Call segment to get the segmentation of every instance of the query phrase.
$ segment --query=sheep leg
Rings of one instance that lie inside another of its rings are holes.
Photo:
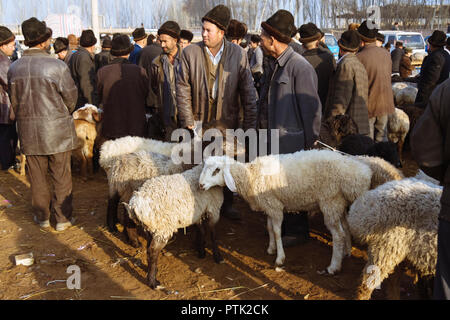
[[[386,284],[386,289],[387,299],[390,300],[400,300],[400,278],[402,273],[401,268],[397,267],[393,273],[387,278],[385,282]]]
[[[269,246],[267,251],[269,255],[275,255],[276,253],[276,249],[275,238],[273,230],[273,226],[271,218],[268,215],[267,220],[267,230],[269,234]]]
[[[138,237],[137,227],[135,223],[129,217],[127,212],[125,212],[124,217],[124,230],[123,232],[125,236],[127,243],[131,245],[134,248],[139,248],[140,246],[139,240]]]
[[[21,163],[20,170],[20,174],[21,176],[25,176],[26,174],[26,156],[23,154],[21,154],[20,157],[21,158],[20,163]]]
[[[281,228],[283,220],[283,213],[282,211],[274,214],[270,214],[272,222],[272,228],[276,244],[277,250],[277,257],[275,263],[276,266],[281,266],[284,264],[285,258],[285,254],[282,241],[281,234]]]
[[[346,217],[342,217],[341,222],[341,224],[344,230],[345,236],[345,255],[349,257],[351,256],[352,252],[352,246],[350,229]]]
[[[224,260],[222,256],[218,247],[217,238],[216,228],[215,227],[220,217],[220,216],[219,212],[215,215],[210,215],[210,219],[209,217],[207,225],[209,229],[211,238],[213,254],[214,261],[218,264],[222,263]],[[211,218],[211,216],[216,217],[215,219]]]
[[[398,152],[400,159],[401,163],[403,163],[403,153],[404,139],[399,139],[398,144]]]
[[[161,251],[166,245],[168,241],[166,240],[158,240],[154,237],[152,240],[147,242],[147,254],[148,270],[147,283],[150,288],[155,289],[161,284],[156,278],[157,272],[157,262],[159,255]]]
[[[80,171],[81,169],[81,174],[83,181],[87,181],[87,171],[88,161],[82,151],[81,154],[81,162],[80,167],[81,165]]]
[[[197,224],[197,237],[196,242],[198,253],[198,257],[199,259],[203,259],[206,257],[205,244],[205,236],[206,232],[203,220],[201,223]]]
[[[117,232],[118,230],[116,226],[117,222],[118,224],[118,219],[117,214],[120,197],[116,192],[113,196],[108,199],[107,218],[107,222],[108,230],[111,232]]]

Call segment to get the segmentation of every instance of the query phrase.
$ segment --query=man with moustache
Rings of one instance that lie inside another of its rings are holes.
[[[194,43],[184,49],[181,56],[181,63],[176,80],[176,87],[177,103],[180,127],[194,130],[201,122],[205,126],[219,125],[223,128],[232,129],[239,129],[240,123],[241,107],[243,112],[243,130],[256,129],[257,115],[257,108],[256,104],[257,96],[246,52],[239,46],[230,42],[225,39],[225,34],[230,22],[230,9],[223,5],[218,5],[206,14],[202,19],[202,32],[203,42]],[[226,217],[235,220],[241,219],[240,214],[232,209],[233,193],[225,187],[224,194],[225,198],[221,213]]]

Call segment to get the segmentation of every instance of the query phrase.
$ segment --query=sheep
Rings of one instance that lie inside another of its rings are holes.
[[[102,110],[92,105],[85,105],[84,107],[77,110],[73,114],[75,128],[78,144],[78,148],[72,152],[72,159],[80,164],[80,169],[83,180],[87,180],[88,172],[92,175],[94,170],[94,166],[93,162],[95,143],[100,131],[100,124],[102,120]]]
[[[323,213],[325,224],[331,232],[333,239],[333,251],[331,263],[325,272],[333,275],[340,270],[344,253],[351,255],[351,241],[349,232],[346,226],[345,213],[348,206],[359,196],[370,188],[372,172],[366,164],[342,155],[336,152],[324,150],[299,151],[294,154],[260,157],[248,164],[239,163],[228,157],[211,157],[206,160],[200,180],[200,188],[207,190],[216,186],[227,186],[231,191],[236,192],[247,201],[253,211],[262,211],[268,216],[267,225],[270,238],[268,253],[273,254],[277,253],[275,264],[279,266],[283,265],[285,258],[281,237],[281,227],[283,219],[283,212],[315,211],[319,210]]]
[[[162,175],[169,175],[183,172],[186,167],[182,164],[176,164],[168,157],[161,154],[148,152],[141,150],[136,152],[115,157],[109,164],[107,174],[109,189],[109,197],[107,213],[107,224],[109,231],[113,232],[117,231],[116,223],[118,222],[117,212],[120,201],[124,202],[128,202],[132,195],[133,191],[137,190],[149,179]],[[127,216],[124,216],[124,233],[128,242],[134,247],[139,247],[135,226],[128,220]]]
[[[409,105],[416,103],[415,102],[418,91],[418,89],[410,86],[407,87],[402,89],[397,92],[395,96],[396,105],[398,106]]]
[[[403,89],[408,87],[408,84],[404,82],[397,82],[392,85],[393,94],[394,98],[400,90],[401,91]]]
[[[149,286],[154,290],[160,283],[156,280],[157,268],[157,261],[160,251],[165,247],[172,236],[178,229],[188,227],[195,224],[201,225],[203,220],[207,220],[211,233],[213,256],[216,263],[221,263],[223,259],[217,245],[214,227],[220,218],[220,210],[223,203],[223,189],[218,187],[211,188],[207,191],[200,190],[198,181],[204,166],[200,165],[190,170],[179,174],[156,177],[145,182],[140,189],[134,192],[132,197],[128,204],[124,204],[131,219],[142,226],[152,236],[152,240],[147,243],[148,274],[147,278]],[[205,258],[204,241],[205,230],[200,227],[200,231],[198,240],[199,258]]]
[[[385,183],[396,180],[400,180],[404,179],[403,173],[391,164],[383,159],[377,157],[363,156],[357,156],[353,158],[363,162],[369,166],[372,172],[370,191]]]
[[[411,57],[413,62],[414,63],[419,63],[421,64],[426,56],[427,56],[427,53],[419,52],[414,53]]]
[[[388,129],[388,140],[392,142],[397,144],[398,154],[401,160],[403,160],[403,147],[410,128],[410,121],[408,115],[403,111],[401,109],[395,108],[395,112],[389,115],[388,118],[387,131]]]
[[[390,163],[396,167],[401,167],[401,164],[395,144],[391,142],[382,142],[376,143],[369,137],[362,135],[357,134],[355,135],[350,135],[345,137],[342,141],[338,148],[338,150],[349,155],[357,156],[360,155],[360,156],[365,155],[373,157],[378,157],[382,158]]]
[[[349,135],[356,134],[358,133],[358,128],[355,122],[350,116],[346,115],[339,115],[328,118],[324,123],[323,121],[320,132],[320,141],[334,148],[338,146],[341,142],[343,138]]]
[[[356,295],[357,299],[369,299],[374,289],[393,273],[388,294],[389,298],[399,298],[398,289],[396,284],[398,267],[404,260],[412,265],[423,278],[434,275],[437,258],[437,241],[438,217],[440,210],[440,201],[442,193],[442,188],[426,181],[411,178],[389,182],[364,194],[351,205],[347,220],[353,238],[362,244],[368,244],[368,260],[363,270],[359,287]]]

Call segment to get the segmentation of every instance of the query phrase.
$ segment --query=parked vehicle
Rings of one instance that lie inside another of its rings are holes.
[[[385,35],[385,41],[383,45],[390,43],[391,45],[391,51],[395,49],[395,45],[398,41],[402,42],[404,47],[408,47],[413,49],[413,54],[419,52],[426,53],[426,43],[421,33],[417,32],[393,31],[380,31],[381,34]]]

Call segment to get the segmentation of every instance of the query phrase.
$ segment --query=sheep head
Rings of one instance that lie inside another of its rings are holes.
[[[200,188],[203,190],[208,190],[216,186],[223,187],[227,186],[232,192],[236,192],[236,186],[233,177],[232,177],[230,168],[231,164],[235,162],[232,158],[225,156],[220,157],[209,157],[205,162],[203,170],[199,180]]]
[[[103,115],[103,111],[100,109],[92,105],[88,104],[81,108],[79,109],[73,113],[73,116],[74,120],[84,120],[94,124],[99,123],[102,121]]]

